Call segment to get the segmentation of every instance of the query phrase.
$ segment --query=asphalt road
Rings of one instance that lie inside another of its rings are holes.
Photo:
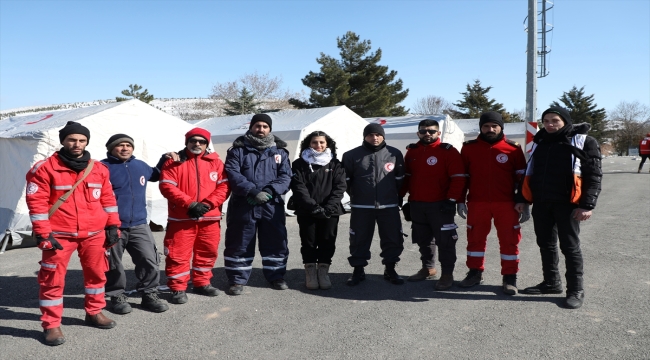
[[[63,327],[67,342],[55,348],[42,344],[36,275],[41,251],[35,248],[13,249],[0,256],[0,359],[195,359],[200,358],[253,359],[348,359],[539,359],[650,359],[650,173],[636,174],[637,162],[628,157],[603,159],[604,178],[602,194],[593,217],[582,225],[581,239],[585,262],[586,299],[582,309],[568,310],[561,307],[565,295],[527,296],[506,296],[501,293],[498,243],[493,230],[489,237],[484,284],[467,290],[456,287],[444,292],[433,292],[434,280],[395,286],[383,280],[377,234],[372,246],[373,258],[367,269],[368,279],[356,287],[347,287],[345,282],[351,270],[347,262],[347,233],[349,215],[341,217],[338,247],[331,270],[334,287],[329,290],[310,291],[305,288],[296,218],[287,219],[291,252],[286,279],[291,290],[279,291],[271,289],[262,276],[260,255],[255,258],[253,275],[243,296],[233,297],[223,293],[214,299],[189,293],[189,303],[182,305],[170,305],[170,310],[161,314],[148,313],[139,307],[140,298],[136,295],[130,298],[134,311],[124,316],[104,312],[119,323],[109,331],[84,326],[83,287],[79,260],[74,256],[69,268],[65,293]],[[540,259],[531,221],[523,225],[518,288],[536,285],[542,279]],[[397,271],[406,277],[420,268],[418,249],[408,238]],[[455,217],[459,226],[458,257],[455,278],[460,281],[466,272],[464,219]],[[223,291],[227,288],[221,245],[212,283]],[[130,286],[135,283],[132,264],[126,255]],[[156,233],[159,250],[162,246],[163,233]]]

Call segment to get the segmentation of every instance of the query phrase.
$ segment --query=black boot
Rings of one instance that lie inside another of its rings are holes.
[[[579,308],[583,305],[584,299],[584,291],[582,290],[568,290],[565,302],[565,307],[571,309],[575,309]]]
[[[396,263],[386,263],[385,266],[384,279],[391,282],[392,284],[399,285],[404,284],[404,279],[400,276],[399,276],[395,270]]]
[[[158,292],[153,292],[149,293],[143,293],[142,298],[141,306],[148,310],[156,313],[160,313],[168,310],[169,308],[167,304],[162,300],[158,296]]]
[[[551,294],[560,294],[563,292],[562,285],[561,281],[548,281],[544,280],[539,284],[535,286],[526,288],[521,292],[523,293],[532,295]]]
[[[355,266],[352,274],[348,280],[347,281],[347,285],[351,286],[355,286],[359,284],[360,282],[365,280],[365,274],[364,267],[362,266]]]

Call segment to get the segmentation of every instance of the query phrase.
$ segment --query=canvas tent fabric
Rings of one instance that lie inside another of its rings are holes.
[[[125,101],[78,109],[48,112],[9,118],[0,122],[0,162],[3,174],[0,178],[0,229],[10,236],[15,246],[20,244],[23,237],[31,235],[31,224],[25,200],[25,175],[33,164],[48,157],[61,148],[59,140],[59,130],[69,121],[76,121],[90,129],[91,137],[87,148],[93,159],[100,160],[106,157],[106,149],[105,144],[109,137],[117,133],[126,133],[135,140],[134,155],[152,166],[156,164],[162,154],[171,151],[177,151],[184,147],[184,134],[193,127],[182,120],[167,114],[138,100]],[[160,193],[157,184],[150,184],[147,188],[147,202],[149,218],[160,225],[166,223],[167,211],[167,203]]]
[[[507,138],[511,140],[516,141],[521,144],[525,144],[526,132],[526,122],[517,122],[513,123],[505,123],[503,131]],[[465,134],[465,141],[475,139],[480,132],[479,125],[479,118],[475,119],[458,119],[454,121],[457,125]]]

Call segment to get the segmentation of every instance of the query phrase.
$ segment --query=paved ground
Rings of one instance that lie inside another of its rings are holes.
[[[153,314],[139,309],[139,297],[130,298],[135,310],[125,317],[106,313],[119,323],[113,330],[100,330],[84,326],[83,291],[79,261],[74,258],[67,276],[63,329],[68,342],[54,348],[43,345],[39,317],[36,276],[40,250],[33,248],[11,250],[0,256],[0,359],[48,358],[53,359],[125,358],[164,359],[225,358],[236,359],[303,358],[326,359],[362,358],[378,359],[426,358],[455,359],[527,359],[550,358],[593,359],[650,359],[650,173],[635,174],[638,163],[630,158],[608,158],[603,161],[605,175],[602,195],[595,215],[583,225],[581,234],[585,263],[586,302],[580,310],[568,310],[561,307],[563,294],[534,297],[521,295],[510,297],[502,295],[497,242],[493,233],[489,239],[485,284],[466,291],[457,287],[445,292],[433,292],[434,280],[395,286],[383,281],[377,240],[373,245],[373,254],[366,281],[354,288],[344,285],[350,271],[346,258],[349,215],[341,218],[339,244],[332,268],[334,287],[330,290],[309,291],[305,289],[295,217],[288,219],[290,255],[287,277],[291,290],[273,291],[262,278],[260,257],[255,259],[253,276],[243,296],[233,297],[224,294],[211,298],[190,294],[187,305],[173,305],[167,313]],[[519,288],[534,285],[541,280],[540,259],[530,222],[523,224]],[[413,274],[419,267],[419,253],[409,238],[397,271],[403,275]],[[459,256],[455,276],[458,281],[465,275],[465,233],[461,231],[457,247]],[[221,254],[214,270],[213,284],[223,290],[227,287]],[[129,262],[130,285],[134,283],[133,268]],[[464,220],[456,217],[460,229],[464,229]],[[161,250],[162,232],[156,235]]]

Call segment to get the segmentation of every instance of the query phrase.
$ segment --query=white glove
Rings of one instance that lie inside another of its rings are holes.
[[[524,207],[524,209],[522,213],[520,213],[520,217],[519,220],[520,224],[525,222],[529,220],[531,215],[530,216],[530,211],[529,204],[525,204]]]
[[[463,203],[458,203],[457,206],[457,213],[461,218],[466,219],[467,213],[467,206]]]

